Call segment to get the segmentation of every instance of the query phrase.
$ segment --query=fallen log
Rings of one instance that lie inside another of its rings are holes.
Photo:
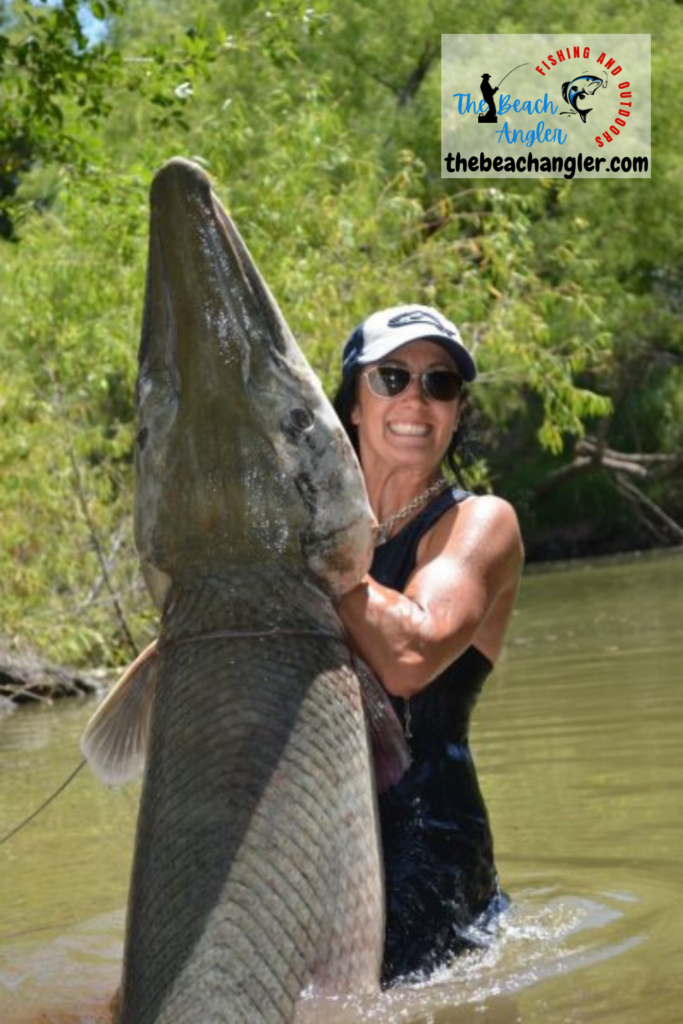
[[[55,665],[45,661],[33,652],[12,650],[10,644],[0,640],[0,703],[23,704],[40,702],[49,704],[56,698],[94,694],[102,691],[111,673],[98,671],[85,673],[67,667]]]

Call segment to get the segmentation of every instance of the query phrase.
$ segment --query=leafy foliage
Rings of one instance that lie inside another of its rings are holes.
[[[544,484],[573,459],[575,443],[588,431],[622,452],[678,452],[681,446],[681,228],[679,98],[661,84],[675,73],[682,33],[679,8],[668,0],[653,0],[646,15],[637,0],[625,0],[617,14],[603,1],[584,14],[583,31],[653,31],[654,177],[648,181],[442,181],[439,162],[439,33],[534,30],[541,16],[548,31],[574,30],[570,12],[549,14],[536,0],[511,6],[500,0],[460,3],[456,27],[446,0],[375,0],[371,3],[228,0],[127,0],[13,2],[0,5],[0,233],[0,352],[6,372],[0,381],[1,602],[5,633],[30,640],[55,657],[80,662],[124,659],[130,653],[121,613],[140,647],[153,627],[151,609],[139,583],[130,534],[134,382],[146,252],[147,187],[159,164],[179,152],[206,166],[312,363],[331,391],[337,379],[340,343],[371,309],[412,299],[448,309],[476,353],[482,376],[473,393],[486,457],[474,467],[473,479],[515,499],[529,538],[602,519],[625,544],[639,539],[632,509],[603,472],[580,474],[546,495]],[[661,472],[644,487],[674,518],[683,512],[683,495],[674,475]]]

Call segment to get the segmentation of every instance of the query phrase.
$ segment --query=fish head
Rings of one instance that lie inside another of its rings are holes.
[[[372,558],[374,520],[355,453],[318,380],[302,354],[236,228],[218,200],[203,169],[177,157],[163,166],[152,181],[148,267],[137,385],[138,430],[136,446],[135,540],[146,580],[157,604],[161,604],[170,582],[194,573],[229,573],[231,564],[278,559],[312,574],[331,595],[342,594],[362,578]]]
[[[580,90],[585,94],[594,95],[598,88],[602,87],[607,88],[607,80],[597,76],[591,75],[583,75],[573,81],[572,84],[573,89],[577,91]]]

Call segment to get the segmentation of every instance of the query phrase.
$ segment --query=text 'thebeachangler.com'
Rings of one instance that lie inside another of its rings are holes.
[[[449,152],[444,159],[449,174],[468,173],[477,173],[483,176],[492,172],[499,173],[504,171],[508,175],[532,175],[547,174],[555,177],[560,175],[567,179],[573,179],[576,175],[588,177],[592,174],[600,174],[603,169],[608,170],[613,174],[627,174],[631,177],[634,173],[649,174],[649,161],[646,156],[634,157],[596,157],[589,155],[543,157],[538,158],[530,154],[517,157],[488,156],[482,152],[477,156],[464,157],[459,152],[454,155]]]

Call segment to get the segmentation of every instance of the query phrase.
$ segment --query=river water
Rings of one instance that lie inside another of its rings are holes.
[[[310,1013],[327,1024],[351,1024],[355,1021],[472,1024],[681,1024],[683,1014],[683,554],[660,554],[581,564],[526,575],[505,655],[487,685],[474,719],[472,744],[493,825],[500,875],[513,904],[489,950],[465,956],[425,985],[399,989],[360,1003],[331,1003]],[[108,1020],[107,1004],[119,975],[125,900],[138,792],[136,784],[108,791],[84,771],[38,819],[0,849],[0,1023],[5,1024],[86,1024]],[[79,763],[78,737],[94,705],[87,700],[18,710],[0,719],[0,834],[26,814]]]

